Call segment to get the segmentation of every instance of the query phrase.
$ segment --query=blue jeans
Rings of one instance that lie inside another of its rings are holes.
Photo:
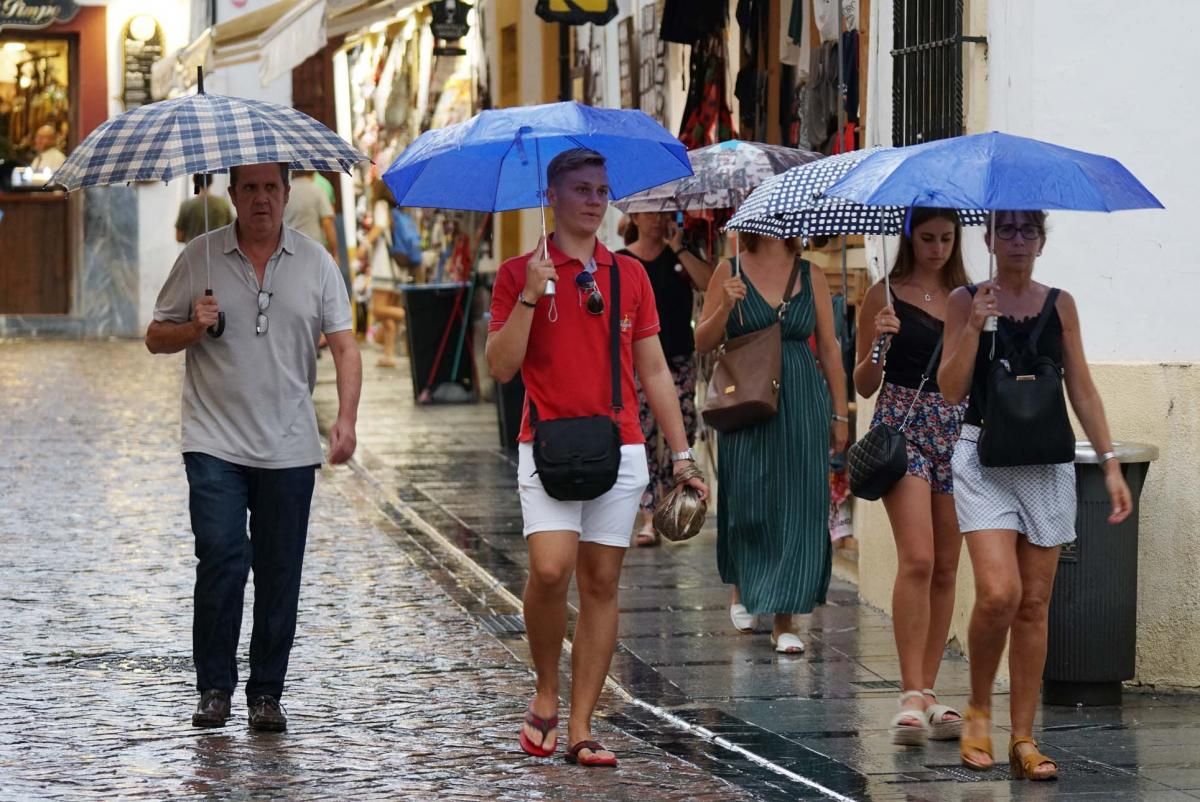
[[[189,508],[198,562],[194,598],[193,649],[198,691],[217,689],[232,692],[238,681],[237,652],[244,602],[244,589],[251,568],[254,572],[255,596],[250,654],[250,677],[245,686],[247,699],[262,695],[281,697],[296,625],[301,572],[316,466],[285,469],[262,469],[237,465],[201,452],[184,453],[189,489]]]

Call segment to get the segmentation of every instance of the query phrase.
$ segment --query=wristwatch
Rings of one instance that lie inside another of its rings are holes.
[[[536,308],[536,302],[531,302],[525,299],[522,291],[518,295],[518,302],[527,307],[532,308]]]
[[[695,461],[695,457],[692,449],[689,448],[685,450],[677,452],[672,452],[671,457],[672,462],[685,461]]]
[[[836,414],[832,414],[832,419],[835,421],[848,424],[849,422],[849,417],[841,415],[834,413]]]

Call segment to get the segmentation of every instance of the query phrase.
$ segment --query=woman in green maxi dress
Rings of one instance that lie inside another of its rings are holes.
[[[744,249],[736,277],[729,262],[719,265],[711,282],[695,337],[698,350],[714,350],[722,341],[765,328],[778,319],[782,325],[782,375],[777,414],[767,421],[718,436],[718,562],[722,580],[734,586],[733,620],[740,599],[742,615],[773,614],[771,642],[778,652],[802,652],[805,646],[794,631],[793,615],[808,613],[825,599],[830,577],[832,545],[828,529],[829,492],[828,469],[830,449],[843,450],[848,436],[847,393],[841,350],[835,336],[831,296],[823,273],[799,258],[797,242],[743,234]],[[782,303],[795,266],[795,283],[788,303]],[[817,347],[815,356],[808,342],[815,330]],[[746,630],[754,625],[747,617]]]

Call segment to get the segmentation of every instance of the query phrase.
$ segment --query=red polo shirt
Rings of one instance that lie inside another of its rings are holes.
[[[586,295],[576,287],[576,276],[584,270],[584,264],[558,250],[551,236],[548,251],[557,271],[556,319],[551,321],[551,297],[543,297],[536,305],[522,372],[526,395],[519,442],[533,441],[529,415],[529,400],[535,402],[541,420],[609,414],[612,409],[609,320],[612,309],[610,271],[614,262],[621,271],[621,367],[623,408],[618,421],[623,444],[644,444],[634,380],[632,342],[658,334],[659,324],[653,293],[646,271],[635,258],[615,255],[598,241],[594,253],[597,285],[606,303],[602,315],[591,315],[586,308]],[[498,331],[505,324],[525,284],[526,266],[533,253],[505,260],[498,273],[494,284],[489,331]]]

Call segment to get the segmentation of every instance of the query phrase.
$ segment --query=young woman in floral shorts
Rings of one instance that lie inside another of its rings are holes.
[[[963,721],[956,710],[938,703],[933,690],[953,612],[957,568],[962,541],[954,507],[951,462],[965,407],[946,403],[936,383],[936,364],[916,401],[923,374],[941,340],[947,300],[951,290],[968,283],[961,255],[961,226],[954,210],[915,208],[909,212],[896,263],[890,275],[891,298],[882,281],[869,289],[860,311],[854,379],[857,392],[867,398],[879,390],[872,426],[883,422],[899,428],[911,406],[913,412],[904,431],[908,444],[907,473],[883,498],[897,546],[898,571],[893,593],[893,621],[902,679],[900,710],[891,721],[892,743],[920,746],[929,738],[948,741],[959,737]],[[885,338],[884,359],[873,363],[871,353],[880,337]]]

